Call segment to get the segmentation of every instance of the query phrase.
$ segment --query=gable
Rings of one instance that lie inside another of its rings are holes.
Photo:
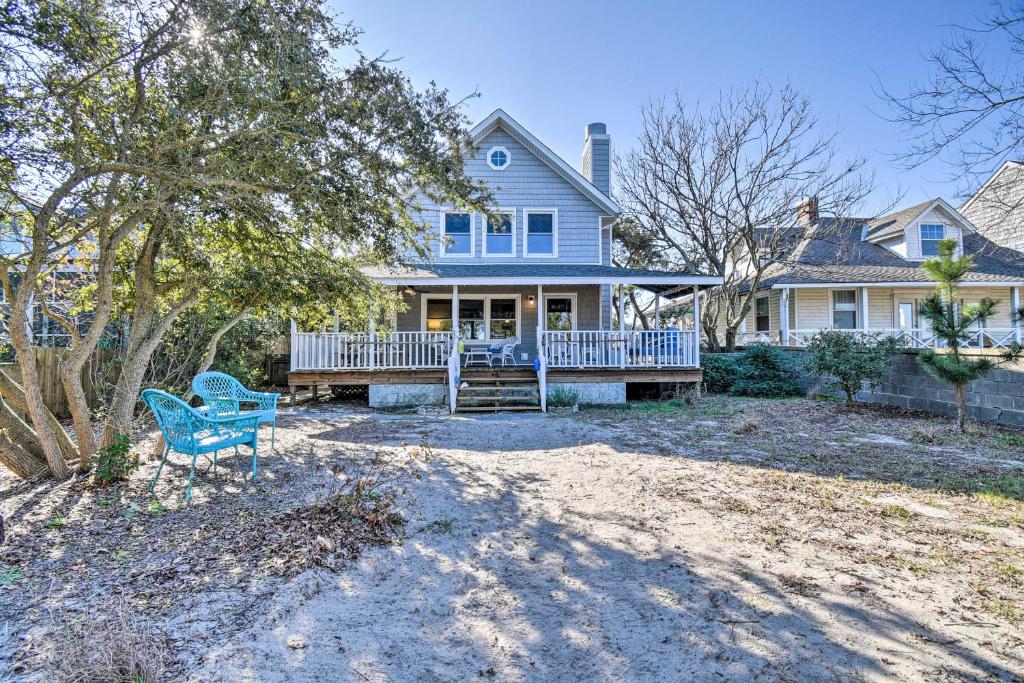
[[[567,183],[574,187],[590,201],[608,215],[616,215],[622,212],[618,205],[525,128],[499,108],[473,129],[470,134],[479,147],[474,158],[481,153],[480,148],[484,146],[488,137],[499,129],[516,141],[521,147],[527,150],[538,160],[547,166]],[[481,151],[486,155],[489,146]]]

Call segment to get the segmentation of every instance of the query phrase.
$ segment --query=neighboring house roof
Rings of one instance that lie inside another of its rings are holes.
[[[996,172],[992,174],[984,184],[960,207],[959,211],[963,213],[967,211],[975,204],[977,200],[985,194],[1001,174],[1008,169],[1020,167],[1024,164],[1018,161],[1005,161]]]
[[[479,144],[489,133],[499,126],[567,181],[603,210],[612,215],[621,214],[621,209],[618,205],[519,123],[501,109],[497,109],[469,132],[475,144]]]
[[[596,285],[631,284],[670,297],[681,296],[688,293],[681,288],[694,286],[711,287],[722,283],[722,277],[675,271],[661,271],[586,264],[426,264],[406,267],[369,267],[361,269],[365,275],[386,285],[418,285],[422,286],[441,285]]]
[[[932,283],[917,261],[909,261],[875,242],[862,240],[864,218],[822,219],[815,228],[809,231],[785,263],[769,266],[758,288],[792,285],[825,284],[861,284]],[[1000,283],[1024,283],[1024,254],[997,245],[977,233],[965,232],[963,239],[964,252],[974,256],[974,267],[963,279],[963,284]],[[912,208],[929,207],[932,201]],[[894,215],[908,214],[909,210]],[[915,216],[924,211],[918,210]]]
[[[974,232],[973,226],[950,205],[943,198],[933,198],[891,214],[866,221],[865,239],[875,241],[884,241],[890,238],[902,237],[907,227],[922,215],[936,207],[940,207],[944,209],[962,225],[967,231]]]

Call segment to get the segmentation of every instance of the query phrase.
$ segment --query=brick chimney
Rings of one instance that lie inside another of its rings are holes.
[[[610,195],[610,166],[611,162],[610,147],[610,137],[607,133],[607,128],[604,123],[596,122],[587,125],[585,129],[585,144],[583,152],[583,175],[598,189],[606,195]]]
[[[816,224],[819,219],[819,205],[818,198],[813,196],[804,197],[797,205],[797,225],[801,227],[810,227]]]

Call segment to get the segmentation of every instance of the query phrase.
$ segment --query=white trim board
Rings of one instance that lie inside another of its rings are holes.
[[[580,277],[540,276],[514,277],[465,277],[461,278],[451,277],[394,277],[370,277],[383,285],[438,286],[461,285],[611,285],[619,284],[646,285],[712,286],[722,284],[723,278],[715,276],[696,276]]]
[[[850,289],[860,287],[907,288],[925,288],[931,290],[935,290],[935,283],[915,281],[917,282],[832,282],[789,284],[777,284],[771,285],[770,289],[784,289],[789,288],[793,289],[824,288]],[[1005,287],[1024,286],[1024,280],[1017,281],[996,281],[962,282],[958,283],[957,288],[984,287]]]

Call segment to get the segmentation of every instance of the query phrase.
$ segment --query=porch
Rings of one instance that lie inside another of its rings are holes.
[[[855,285],[842,284],[824,285],[778,285],[756,297],[750,313],[741,323],[737,336],[737,344],[765,343],[799,348],[807,346],[816,333],[826,330],[842,330],[863,339],[897,338],[909,349],[940,348],[942,344],[918,312],[922,301],[935,290],[932,285],[904,283],[897,286],[874,283]],[[966,282],[960,286],[960,305],[971,305],[986,297],[997,301],[993,315],[982,325],[972,331],[963,342],[968,348],[1002,350],[1024,339],[1022,324],[1013,314],[1024,300],[1021,287],[1014,283],[1003,285]]]
[[[624,398],[626,382],[686,383],[700,381],[700,339],[696,331],[660,317],[661,301],[695,293],[702,286],[717,284],[717,278],[596,266],[533,266],[530,275],[515,274],[516,265],[501,267],[502,275],[486,275],[486,266],[469,266],[472,275],[447,278],[423,274],[423,269],[378,280],[395,287],[403,302],[402,310],[386,322],[371,314],[365,331],[345,332],[340,330],[308,332],[292,329],[289,386],[364,384],[371,386],[371,406],[374,402],[374,386],[404,386],[409,394],[421,387],[435,401],[441,388],[443,402],[455,407],[460,387],[475,369],[513,371],[532,377],[544,410],[548,380],[569,383],[601,383],[619,385]],[[638,330],[626,325],[624,289],[631,280],[655,296],[654,330]],[[619,287],[618,312],[613,310],[613,287]],[[587,276],[586,270],[601,271]]]

